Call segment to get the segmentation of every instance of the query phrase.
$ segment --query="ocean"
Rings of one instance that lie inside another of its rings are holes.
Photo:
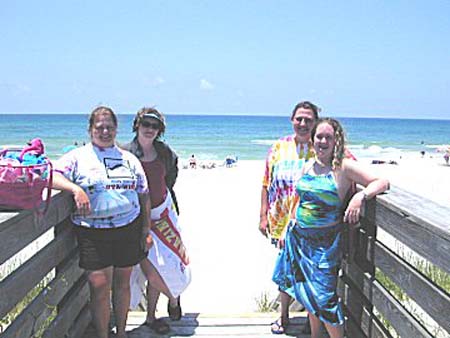
[[[164,138],[178,154],[183,161],[193,154],[200,160],[222,161],[227,155],[237,156],[241,160],[260,160],[265,158],[269,146],[278,138],[292,133],[289,116],[243,116],[195,115],[168,115],[166,133]],[[337,118],[343,124],[347,137],[348,147],[359,158],[370,158],[395,159],[424,151],[431,156],[440,156],[435,150],[441,146],[450,143],[450,120],[434,120],[367,118]],[[81,144],[90,140],[87,131],[88,114],[0,114],[0,145],[23,145],[32,138],[39,137],[44,141],[49,158],[56,159],[63,154],[64,147],[76,143]],[[131,127],[134,115],[118,114],[119,126],[117,138],[119,143],[125,143],[133,138]]]

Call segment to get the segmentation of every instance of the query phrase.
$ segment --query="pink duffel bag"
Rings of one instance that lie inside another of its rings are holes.
[[[0,209],[6,210],[29,209],[33,209],[42,214],[46,212],[50,203],[53,178],[52,165],[51,161],[43,154],[43,144],[40,153],[35,151],[32,147],[26,147],[22,149],[3,149],[0,153]]]

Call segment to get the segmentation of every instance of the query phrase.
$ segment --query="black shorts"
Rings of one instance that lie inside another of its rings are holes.
[[[114,229],[97,229],[83,228],[79,226],[75,226],[77,237],[80,256],[79,266],[86,270],[99,270],[110,266],[117,267],[130,267],[140,262],[147,254],[143,245],[143,234],[141,217],[137,217],[133,222],[126,226]]]

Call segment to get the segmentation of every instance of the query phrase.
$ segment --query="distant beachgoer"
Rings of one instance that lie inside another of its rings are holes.
[[[191,169],[196,169],[197,167],[197,162],[194,154],[192,154],[189,160],[189,165]]]
[[[448,164],[449,166],[450,153],[450,149],[449,149],[445,152],[444,156],[443,156],[447,166]]]
[[[308,101],[304,101],[297,104],[292,111],[291,120],[294,134],[282,138],[275,142],[270,149],[267,156],[261,194],[261,201],[259,230],[266,237],[270,235],[273,244],[280,248],[284,247],[284,233],[290,218],[290,210],[293,205],[295,194],[294,186],[297,181],[303,165],[314,156],[312,145],[310,141],[312,128],[320,110],[316,105]],[[284,334],[289,322],[289,306],[292,298],[280,288],[281,314],[279,318],[271,324],[271,333],[276,334]]]
[[[225,164],[227,168],[228,166],[228,168],[233,166],[237,161],[235,158],[230,155],[227,155],[226,159],[225,157]]]
[[[54,163],[54,188],[71,192],[76,205],[76,211],[70,216],[77,236],[80,257],[79,264],[87,273],[90,290],[90,302],[93,319],[99,338],[109,338],[110,300],[111,289],[113,288],[113,307],[116,323],[116,337],[127,338],[125,330],[130,299],[130,277],[133,266],[142,260],[152,243],[152,239],[148,232],[151,225],[148,215],[150,211],[147,180],[141,164],[137,158],[129,152],[118,148],[115,144],[117,129],[117,117],[110,108],[101,106],[94,109],[90,116],[88,129],[92,142],[68,152]]]
[[[189,260],[181,236],[181,231],[178,221],[179,211],[175,193],[173,189],[178,175],[178,156],[161,138],[166,129],[165,118],[156,108],[142,108],[137,113],[133,122],[134,139],[124,147],[139,158],[143,166],[149,185],[151,205],[151,221],[155,224],[152,228],[151,234],[154,239],[154,244],[140,264],[135,266],[131,278],[131,307],[133,308],[137,306],[142,297],[142,290],[146,279],[147,281],[147,315],[145,324],[158,334],[166,334],[170,331],[170,327],[163,319],[155,317],[157,303],[161,292],[169,298],[167,308],[169,316],[172,320],[180,320],[182,316],[182,311],[180,303],[180,294],[186,289],[190,282],[190,275]]]
[[[207,162],[205,162],[200,164],[200,167],[203,169],[212,169],[216,167],[216,166],[215,162],[211,161]]]
[[[353,224],[358,222],[364,201],[388,189],[390,183],[367,172],[354,160],[345,158],[345,150],[344,133],[339,123],[333,119],[319,119],[310,133],[315,151],[315,158],[303,165],[296,187],[298,207],[293,208],[291,216],[293,220],[287,230],[284,247],[279,255],[273,277],[274,282],[291,296],[304,305],[308,312],[311,325],[311,337],[318,337],[321,324],[323,322],[331,338],[342,338],[344,334],[344,317],[337,293],[338,270],[342,260],[342,233],[346,223]],[[364,189],[353,195],[349,202],[345,200],[354,183],[362,185]]]
[[[396,165],[399,164],[394,160],[384,161],[386,160],[372,160],[371,164],[387,164],[385,163],[389,164]]]

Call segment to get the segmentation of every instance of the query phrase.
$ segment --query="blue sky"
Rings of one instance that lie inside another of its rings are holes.
[[[186,113],[287,115],[297,101],[308,99],[317,103],[326,115],[358,117],[373,116],[415,118],[450,118],[450,1],[272,1],[254,0],[238,1],[200,0],[160,1],[49,1],[3,1],[0,13],[0,112],[88,112],[99,103],[109,105],[119,113],[134,112],[143,105],[155,105],[165,113]]]

